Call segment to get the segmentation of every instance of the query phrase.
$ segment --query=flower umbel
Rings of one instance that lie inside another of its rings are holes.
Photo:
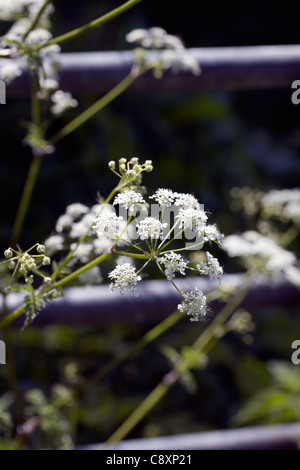
[[[220,265],[218,260],[212,256],[209,252],[206,252],[207,260],[206,262],[201,261],[196,267],[199,270],[200,274],[207,275],[212,279],[219,279],[222,277],[223,273],[223,269]]]
[[[203,320],[206,315],[206,296],[196,286],[194,289],[188,292],[183,294],[183,299],[182,303],[178,305],[178,310],[191,316],[190,321],[199,321]]]
[[[141,221],[137,224],[137,230],[138,234],[141,239],[142,240],[149,239],[163,239],[163,229],[167,227],[167,223],[163,223],[161,222],[157,219],[153,217],[147,217]]]
[[[163,255],[163,256],[157,259],[158,263],[163,264],[165,268],[165,274],[168,280],[172,280],[175,276],[175,272],[179,272],[183,275],[185,275],[185,270],[188,264],[188,261],[185,261],[182,255],[172,252]]]
[[[137,275],[136,270],[130,263],[126,263],[122,265],[117,265],[115,269],[107,276],[115,282],[110,284],[110,293],[115,289],[113,288],[118,288],[122,295],[128,287],[130,292],[136,296],[139,296],[136,288],[137,282],[141,281],[141,276]]]

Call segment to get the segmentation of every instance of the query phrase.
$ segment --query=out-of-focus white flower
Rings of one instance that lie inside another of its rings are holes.
[[[153,27],[147,30],[143,29],[137,29],[132,31],[126,36],[126,40],[131,43],[136,43],[145,49],[135,49],[135,66],[132,73],[139,73],[140,69],[144,67],[153,69],[155,76],[160,77],[163,71],[170,69],[175,73],[182,70],[190,71],[195,74],[200,74],[200,67],[196,58],[190,52],[186,50],[183,43],[180,38],[169,34],[163,29],[159,27]],[[146,52],[148,50],[156,51],[154,55]]]
[[[125,190],[117,195],[113,203],[113,205],[117,205],[118,204],[122,206],[127,210],[129,210],[129,212],[134,212],[136,203],[137,204],[143,204],[146,202],[145,201],[141,194],[135,191],[131,190]]]
[[[0,72],[0,79],[4,81],[6,84],[10,84],[13,80],[22,74],[22,70],[19,63],[16,62],[11,60],[5,60],[5,61],[2,65],[1,63]]]
[[[77,217],[78,217],[89,212],[89,208],[85,205],[81,203],[73,203],[69,205],[68,205],[66,209],[66,214],[70,215],[74,221]]]
[[[200,274],[207,275],[212,279],[219,279],[222,277],[223,273],[223,269],[220,265],[218,259],[213,257],[209,252],[206,252],[207,261],[205,262],[201,261],[196,267],[198,270]]]
[[[78,104],[77,100],[72,97],[71,93],[62,91],[63,90],[57,90],[56,92],[51,95],[51,99],[54,104],[51,108],[51,112],[55,115],[59,115],[61,114],[66,110],[71,108],[75,108]]]
[[[158,263],[163,264],[165,268],[165,274],[168,280],[172,280],[175,276],[175,272],[179,272],[183,275],[185,275],[185,270],[188,264],[188,261],[185,261],[182,255],[178,254],[174,252],[170,252],[163,255],[163,256],[157,259]]]
[[[136,287],[137,283],[141,280],[141,276],[137,275],[135,267],[131,266],[132,265],[128,263],[121,265],[117,265],[115,269],[107,276],[114,281],[110,286],[110,293],[116,288],[120,289],[119,290],[122,295],[128,288],[131,293],[137,296],[138,294]]]
[[[137,227],[137,232],[141,240],[149,239],[163,239],[163,230],[167,227],[167,223],[163,223],[158,220],[158,219],[151,217],[146,217],[146,218],[142,220],[137,224],[136,229]]]
[[[30,32],[25,40],[25,42],[28,46],[32,48],[44,45],[45,44],[51,39],[52,39],[52,35],[51,32],[46,29],[42,28],[38,28],[36,29],[35,29]]]
[[[281,275],[285,276],[286,270],[295,264],[296,258],[294,254],[282,248],[273,240],[267,237],[265,237],[255,231],[248,231],[240,235],[231,235],[224,238],[223,245],[224,250],[232,257],[239,257],[247,259],[252,264],[259,262],[262,269],[270,275],[274,277]]]
[[[91,254],[92,253],[93,245],[88,243],[83,243],[79,244],[73,256],[74,258],[84,264],[88,262]],[[73,250],[77,247],[77,243],[73,243],[70,245],[70,249]]]
[[[56,232],[61,233],[65,230],[71,228],[73,221],[73,217],[69,214],[64,214],[60,216],[59,217],[57,220],[55,230],[56,228]]]
[[[150,199],[154,199],[158,204],[162,206],[169,207],[174,203],[176,195],[177,194],[170,190],[169,189],[159,188],[153,195],[148,198]]]
[[[179,221],[179,228],[190,229],[194,232],[197,232],[198,234],[202,234],[207,218],[207,214],[203,211],[205,210],[188,208],[189,209],[179,209],[179,213],[176,217]]]
[[[52,235],[47,239],[46,238],[45,245],[47,253],[51,256],[55,253],[63,249],[64,239],[65,238],[61,235],[58,234]]]
[[[183,294],[183,299],[182,303],[178,305],[178,310],[191,316],[191,321],[200,321],[204,319],[206,315],[207,310],[206,301],[206,296],[196,286],[194,289],[188,292]]]

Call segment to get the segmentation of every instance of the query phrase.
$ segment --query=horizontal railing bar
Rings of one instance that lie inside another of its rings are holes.
[[[178,74],[167,73],[163,79],[157,81],[150,72],[142,76],[131,86],[131,90],[143,92],[156,91],[178,91],[208,89],[227,89],[232,90],[255,89],[265,89],[291,87],[292,82],[300,78],[300,45],[274,45],[268,46],[229,47],[217,48],[193,48],[188,51],[197,59],[202,71],[199,77],[185,71]],[[61,66],[60,71],[60,87],[77,95],[100,94],[107,92],[128,74],[133,64],[133,55],[131,51],[109,52],[100,52],[63,53],[57,57]],[[7,87],[7,95],[13,97],[29,96],[30,89],[28,73],[25,72]]]
[[[203,432],[152,438],[146,438],[122,441],[114,446],[114,450],[180,450],[276,450],[298,449],[297,443],[300,437],[300,423],[289,423],[280,425],[260,426],[234,429]],[[92,445],[78,446],[76,450],[100,450],[104,448],[104,444],[96,444]]]
[[[142,323],[162,320],[174,311],[181,299],[180,295],[168,281],[162,280],[149,280],[142,283],[139,287],[139,296],[135,297],[129,294],[122,295],[117,291],[109,294],[109,285],[66,288],[63,296],[50,302],[34,321],[33,326],[62,325],[91,325],[95,326],[111,324],[117,322],[129,323],[133,322]],[[259,308],[274,306],[289,308],[300,305],[300,289],[288,283],[272,283],[268,280],[262,280],[254,284],[241,306],[246,309],[253,310]],[[185,278],[177,279],[176,283],[183,292],[196,286],[204,292],[206,292],[219,285],[217,281],[211,281],[204,278]],[[224,275],[222,282],[222,288],[237,288],[240,284],[242,276],[238,274]],[[22,304],[23,293],[12,293],[7,296],[7,310],[12,311]],[[214,313],[219,312],[222,303],[216,301],[211,303],[211,308]],[[17,327],[24,322],[22,320],[16,323]]]

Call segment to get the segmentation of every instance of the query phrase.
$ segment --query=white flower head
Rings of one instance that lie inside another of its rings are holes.
[[[113,280],[113,282],[110,286],[110,293],[115,289],[113,288],[118,288],[122,295],[128,288],[131,293],[137,296],[138,294],[136,287],[137,283],[141,280],[141,276],[136,274],[136,269],[130,263],[126,263],[122,265],[117,265],[116,268],[107,276]]]
[[[78,217],[89,212],[89,208],[83,204],[81,203],[75,203],[68,205],[66,209],[66,214],[67,214],[73,218],[74,220]]]
[[[51,99],[54,104],[51,108],[51,112],[55,115],[59,115],[61,114],[66,110],[71,108],[75,108],[78,104],[77,100],[76,100],[72,97],[71,93],[62,91],[63,90],[57,90],[51,95]]]
[[[199,202],[193,195],[186,193],[175,193],[175,205],[185,209],[191,208],[197,210],[201,209],[202,208]]]
[[[169,189],[159,188],[153,195],[148,198],[150,199],[154,199],[160,206],[164,207],[171,207],[171,206],[174,202],[176,195],[177,194],[170,190]]]
[[[209,252],[206,252],[207,261],[205,262],[202,261],[195,267],[199,270],[200,274],[207,275],[212,279],[219,279],[222,277],[223,273],[223,269],[220,265],[218,260],[212,256]]]
[[[146,217],[146,218],[140,221],[136,226],[139,237],[143,240],[151,238],[152,239],[163,239],[163,230],[167,227],[167,223],[163,223],[161,222],[157,219],[153,217]]]
[[[19,64],[14,61],[10,60],[7,60],[1,65],[0,70],[0,79],[2,79],[6,84],[10,84],[13,80],[22,74],[22,70]]]
[[[38,28],[36,29],[31,31],[28,35],[25,41],[25,42],[28,46],[33,47],[41,46],[45,44],[52,38],[52,34],[46,29],[42,28]]]
[[[119,205],[123,206],[127,210],[129,210],[129,212],[134,212],[136,203],[137,204],[143,204],[146,202],[145,201],[141,194],[135,191],[131,190],[125,190],[117,195],[113,203],[113,205],[119,204]]]
[[[158,263],[163,264],[165,268],[165,274],[168,280],[172,280],[175,276],[175,272],[179,272],[183,275],[185,275],[185,270],[188,264],[188,261],[185,261],[182,255],[178,254],[174,252],[170,252],[163,255],[163,256],[157,259]]]
[[[64,238],[62,235],[56,234],[49,237],[49,238],[45,240],[45,247],[48,254],[52,256],[55,253],[63,249],[64,239]]]
[[[194,289],[188,292],[183,294],[183,299],[182,303],[178,305],[178,310],[191,316],[191,321],[200,321],[204,319],[206,315],[207,311],[206,296],[196,286]]]
[[[120,224],[122,220],[123,222],[123,217],[119,217],[108,207],[104,207],[98,216],[94,219],[93,230],[99,238],[116,239],[120,231]]]
[[[179,228],[190,229],[194,232],[197,232],[198,234],[202,234],[204,230],[206,219],[207,221],[207,216],[204,210],[198,209],[189,208],[187,209],[180,209],[178,215],[175,217],[179,219]]]
[[[223,239],[224,239],[224,235],[223,235],[215,224],[211,225],[205,225],[203,234],[204,236],[204,241],[209,242],[215,242],[219,244],[221,244]]]

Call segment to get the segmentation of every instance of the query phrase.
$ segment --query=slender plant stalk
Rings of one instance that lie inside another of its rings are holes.
[[[30,203],[40,168],[42,159],[39,155],[34,155],[31,163],[29,169],[25,184],[17,212],[12,232],[11,245],[14,247],[19,240],[22,230],[25,218],[27,214]],[[32,119],[33,123],[36,127],[40,127],[40,106],[39,101],[36,94],[37,92],[37,88],[36,77],[32,76],[31,79],[31,107]]]
[[[51,289],[54,289],[59,288],[64,285],[70,282],[83,273],[95,266],[96,266],[112,256],[112,254],[110,253],[105,253],[101,255],[77,270],[58,281],[51,286]],[[1,323],[0,326],[1,328]]]
[[[86,110],[60,130],[55,136],[50,139],[50,143],[56,144],[59,141],[74,131],[78,128],[102,109],[110,103],[130,86],[136,78],[132,74],[128,74],[120,83],[97,101]]]
[[[167,374],[166,374],[162,380],[135,410],[110,437],[105,443],[105,447],[111,447],[124,438],[134,429],[137,424],[141,422],[144,418],[162,398],[166,395],[169,390],[180,378],[180,374],[189,369],[190,367],[187,360],[182,359],[182,361]],[[199,352],[205,350],[204,349],[215,336],[216,328],[223,324],[236,309],[240,304],[249,290],[249,285],[247,285],[229,302],[225,306],[210,325],[205,329],[194,343],[191,348]]]
[[[129,0],[122,5],[118,7],[106,14],[94,20],[87,24],[77,28],[64,34],[52,39],[47,43],[36,48],[38,50],[49,45],[54,44],[59,44],[80,35],[113,19],[121,14],[130,8],[141,2],[143,0]]]
[[[45,0],[43,4],[41,6],[35,17],[33,19],[27,30],[22,39],[23,41],[24,42],[27,37],[32,30],[36,27],[41,17],[45,10],[48,5],[52,0]]]

